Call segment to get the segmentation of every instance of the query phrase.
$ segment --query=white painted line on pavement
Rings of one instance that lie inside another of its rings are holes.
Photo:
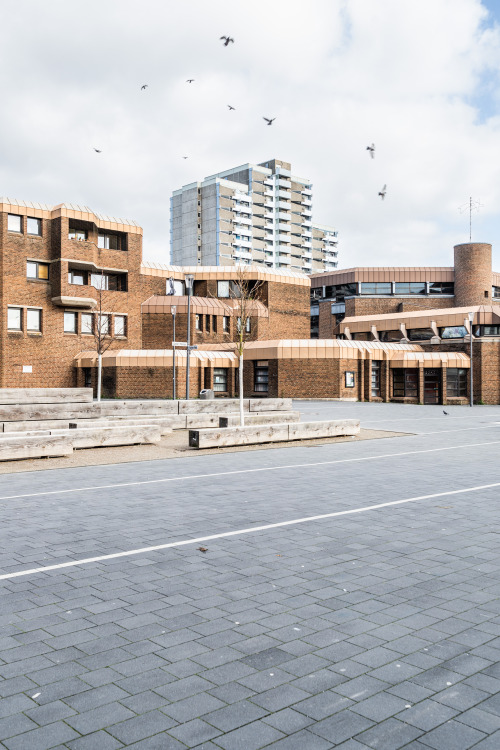
[[[0,501],[31,498],[44,496],[59,495],[81,492],[89,492],[106,489],[118,489],[127,487],[148,485],[182,481],[192,479],[204,479],[216,477],[273,471],[325,466],[346,463],[359,462],[414,455],[453,450],[461,450],[467,448],[487,446],[500,444],[500,440],[496,441],[459,445],[428,449],[384,454],[327,461],[254,468],[211,473],[179,476],[148,480],[135,481],[122,483],[57,490],[52,490],[23,494],[4,496],[0,497]]]
[[[262,531],[324,519],[366,512],[388,507],[400,505],[418,501],[468,493],[500,487],[500,482],[496,483],[414,497],[405,499],[376,504],[369,506],[296,519],[210,535],[190,539],[99,556],[41,567],[0,575],[0,580],[6,580],[29,575],[72,567],[151,552],[219,539]]]

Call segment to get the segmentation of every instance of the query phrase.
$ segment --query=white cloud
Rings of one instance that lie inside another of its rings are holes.
[[[295,172],[313,179],[315,219],[338,227],[341,239],[341,265],[450,264],[452,245],[467,239],[467,222],[457,209],[471,194],[485,204],[477,225],[483,240],[499,244],[498,209],[500,202],[500,166],[496,157],[500,118],[484,116],[499,111],[493,85],[500,63],[500,34],[480,0],[312,0],[257,0],[243,5],[230,0],[188,0],[182,2],[86,0],[40,2],[27,0],[8,9],[0,57],[4,77],[1,128],[0,192],[32,201],[84,203],[101,212],[134,219],[143,225],[145,257],[166,261],[169,243],[168,200],[173,189],[234,165],[277,157],[291,161]],[[231,34],[237,42],[226,49],[219,40],[220,34]],[[373,162],[364,148],[374,140],[378,148]],[[376,194],[385,182],[389,188],[384,204]],[[277,117],[272,129],[264,125],[262,115]]]

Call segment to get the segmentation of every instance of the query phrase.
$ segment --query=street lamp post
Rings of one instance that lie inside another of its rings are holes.
[[[470,333],[470,406],[473,407],[473,332],[473,328],[474,312],[469,312],[468,314]]]
[[[190,379],[190,365],[191,337],[190,333],[191,329],[190,322],[191,296],[194,277],[192,274],[186,274],[185,279],[185,283],[188,300],[187,327],[187,351],[186,374],[186,400],[189,400],[189,396],[190,390],[189,391]]]
[[[172,306],[171,311],[173,322],[173,367],[173,399],[176,400],[176,349],[175,345],[176,339],[176,306]]]

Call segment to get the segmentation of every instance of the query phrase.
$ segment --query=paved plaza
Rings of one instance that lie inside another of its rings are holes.
[[[110,465],[9,474],[0,476],[0,746],[9,750],[118,750],[221,750],[367,750],[500,750],[500,407],[442,407],[330,402],[299,402],[304,419],[359,417],[363,428],[409,433],[404,437]]]

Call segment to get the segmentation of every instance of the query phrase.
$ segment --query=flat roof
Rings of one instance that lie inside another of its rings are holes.
[[[145,275],[162,277],[166,279],[171,277],[177,280],[184,280],[185,274],[193,274],[196,280],[234,280],[237,271],[243,269],[248,280],[256,280],[271,281],[279,283],[291,283],[310,287],[310,277],[299,271],[294,271],[278,269],[268,269],[255,265],[247,265],[241,266],[236,264],[225,266],[176,266],[144,261],[141,266],[141,273]]]

